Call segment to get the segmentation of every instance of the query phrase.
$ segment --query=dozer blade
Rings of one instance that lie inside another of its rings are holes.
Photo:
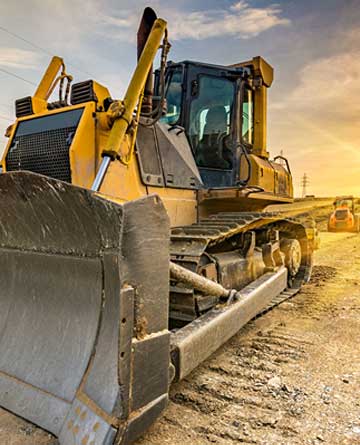
[[[63,445],[104,445],[116,443],[129,444],[148,427],[166,405],[168,389],[169,361],[169,334],[167,329],[169,258],[169,228],[167,214],[160,200],[154,195],[119,206],[86,190],[33,173],[19,172],[0,175],[0,402],[1,406],[53,433]]]

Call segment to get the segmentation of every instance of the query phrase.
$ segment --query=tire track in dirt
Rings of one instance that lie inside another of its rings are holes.
[[[173,403],[180,405],[186,405],[190,410],[199,411],[204,414],[214,416],[221,416],[222,420],[220,424],[203,427],[195,427],[194,431],[205,441],[221,443],[223,439],[228,443],[232,442],[251,443],[262,443],[252,437],[251,431],[260,429],[265,434],[268,429],[272,430],[278,421],[276,414],[280,409],[284,409],[284,400],[288,400],[285,407],[291,417],[296,412],[293,408],[292,398],[299,401],[303,394],[301,389],[291,388],[281,384],[276,378],[279,368],[285,363],[295,363],[303,357],[304,352],[302,339],[290,334],[280,326],[280,329],[272,329],[262,332],[236,346],[230,343],[221,355],[221,364],[217,364],[217,358],[212,359],[208,365],[205,378],[200,372],[185,381],[182,390],[172,394],[171,399]],[[284,424],[277,429],[278,438],[295,434],[295,430]],[[279,345],[279,331],[284,344]]]
[[[346,286],[351,288],[355,281],[349,282],[350,268],[344,273],[348,260],[342,249],[333,254],[333,245],[325,245],[325,250],[330,252],[331,258],[315,267],[312,281],[297,296],[249,324],[214,356],[182,382],[175,385],[171,391],[169,408],[165,415],[137,445],[177,444],[194,445],[213,443],[221,445],[229,445],[234,443],[270,445],[288,445],[321,444],[323,440],[322,415],[331,405],[328,385],[322,382],[332,377],[315,373],[319,370],[313,368],[324,366],[325,372],[330,371],[322,363],[314,364],[323,351],[318,352],[319,345],[326,341],[327,329],[331,329],[332,324],[338,321],[344,309],[353,317],[360,309],[358,302],[346,299]],[[339,425],[342,434],[327,442],[332,445],[348,444],[359,445],[360,441],[344,438],[346,409],[339,408],[339,414],[335,407],[328,415],[330,425],[337,422],[336,418],[340,416]],[[344,248],[354,242],[353,235],[346,236],[342,234],[341,239]],[[323,347],[324,354],[333,354],[331,342]],[[360,418],[360,409],[353,414],[353,419]],[[340,402],[346,407],[347,398]],[[344,293],[339,302],[339,291]],[[342,372],[341,365],[334,363]],[[316,327],[319,322],[319,333]],[[343,385],[341,378],[339,385]]]
[[[312,280],[297,296],[249,324],[236,336],[186,379],[171,388],[169,407],[161,418],[136,445],[202,445],[213,443],[220,445],[231,445],[237,443],[248,445],[321,445],[324,441],[330,445],[360,445],[360,401],[357,396],[360,385],[360,371],[358,337],[354,334],[360,330],[360,286],[354,283],[360,280],[360,273],[355,277],[354,273],[360,269],[360,257],[357,253],[360,236],[337,234],[325,239]],[[6,445],[54,445],[58,443],[51,436],[28,423],[4,411],[0,411],[0,443]]]

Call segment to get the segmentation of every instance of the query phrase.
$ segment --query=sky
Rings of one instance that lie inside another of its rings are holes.
[[[136,31],[144,6],[152,6],[160,16],[167,20],[172,48],[169,58],[175,61],[187,59],[227,65],[261,55],[275,68],[275,80],[269,91],[268,136],[268,149],[273,157],[281,152],[289,159],[293,176],[296,196],[301,194],[301,179],[305,172],[309,179],[308,194],[326,196],[352,193],[360,196],[360,0],[233,0],[155,0],[145,2],[141,0],[47,0],[0,0],[0,133],[3,134],[7,126],[14,118],[14,102],[16,98],[32,95],[53,54],[63,57],[75,82],[92,78],[109,87],[114,98],[122,98],[136,62]],[[0,142],[3,147],[6,140],[0,137]]]

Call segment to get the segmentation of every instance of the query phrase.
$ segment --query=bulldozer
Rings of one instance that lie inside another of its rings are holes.
[[[7,129],[8,142],[1,162],[0,187],[0,257],[2,275],[0,325],[0,406],[56,435],[61,445],[99,445],[130,444],[137,440],[167,407],[170,383],[180,381],[253,318],[295,294],[310,277],[315,239],[315,227],[311,218],[300,219],[264,210],[271,204],[292,203],[293,197],[292,177],[287,159],[278,156],[272,160],[266,147],[267,91],[273,81],[273,68],[261,57],[228,66],[189,61],[168,62],[169,43],[166,21],[158,17],[150,7],[145,9],[138,32],[138,62],[123,100],[114,100],[106,87],[92,79],[74,84],[61,57],[54,57],[33,95],[15,101],[16,121]],[[154,71],[153,62],[160,49],[160,68]],[[58,89],[59,100],[50,101]]]
[[[328,222],[328,232],[334,232],[338,231],[359,232],[360,230],[360,215],[356,213],[355,208],[355,198],[350,195],[348,196],[340,196],[336,197],[333,203],[334,209],[332,213],[330,214]]]

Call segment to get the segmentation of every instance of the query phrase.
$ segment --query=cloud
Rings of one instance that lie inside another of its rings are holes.
[[[188,12],[167,6],[159,7],[161,14],[169,23],[169,32],[171,40],[177,40],[190,39],[201,40],[209,38],[229,35],[244,39],[254,37],[267,30],[280,25],[290,25],[289,19],[282,17],[280,6],[273,4],[263,8],[257,7],[251,7],[246,1],[242,0],[230,6],[228,9],[221,9],[203,10]],[[116,29],[114,36],[122,40],[128,40],[132,38],[139,21],[139,14],[129,11],[123,11],[115,15],[106,15],[102,14],[100,18],[104,25],[109,25]]]
[[[314,193],[323,195],[334,193],[360,193],[360,187],[356,181],[360,168],[360,132],[357,124],[360,111],[360,104],[357,99],[360,95],[360,51],[358,42],[329,56],[307,61],[293,79],[294,85],[293,90],[285,98],[274,104],[270,103],[270,119],[278,124],[270,129],[274,141],[286,141],[285,150],[292,158],[292,168],[300,176],[305,171],[309,174],[312,182],[311,188]]]
[[[4,47],[6,48],[0,48],[0,66],[5,67],[14,68],[31,69],[36,68],[41,56],[35,52],[16,48]]]
[[[352,50],[334,55],[307,63],[300,71],[298,75],[299,79],[298,84],[284,101],[273,104],[272,109],[281,109],[291,107],[298,109],[329,112],[352,115],[356,112],[360,112],[360,102],[353,99],[360,96],[360,51],[356,50]]]
[[[306,154],[307,150],[312,150],[322,144],[327,146],[326,151],[320,151],[323,156],[325,152],[334,160],[340,153],[349,153],[357,163],[358,169],[360,161],[360,154],[358,147],[360,140],[360,135],[357,124],[360,111],[360,104],[357,99],[360,95],[360,51],[356,49],[337,54],[307,63],[299,72],[299,81],[293,90],[285,99],[275,103],[270,103],[270,111],[272,118],[276,121],[281,122],[280,126],[285,133],[292,133],[288,145],[292,145],[295,151],[297,147],[304,146],[298,153],[301,157]]]
[[[332,103],[336,109],[340,100],[343,106],[345,101],[352,103],[358,107],[358,102],[353,100],[354,97],[359,97],[360,89],[360,52],[355,51],[336,55],[313,62],[307,65],[301,70],[300,75],[301,80],[299,85],[294,91],[291,99],[302,105],[309,105],[314,106],[315,100],[317,107]]]

